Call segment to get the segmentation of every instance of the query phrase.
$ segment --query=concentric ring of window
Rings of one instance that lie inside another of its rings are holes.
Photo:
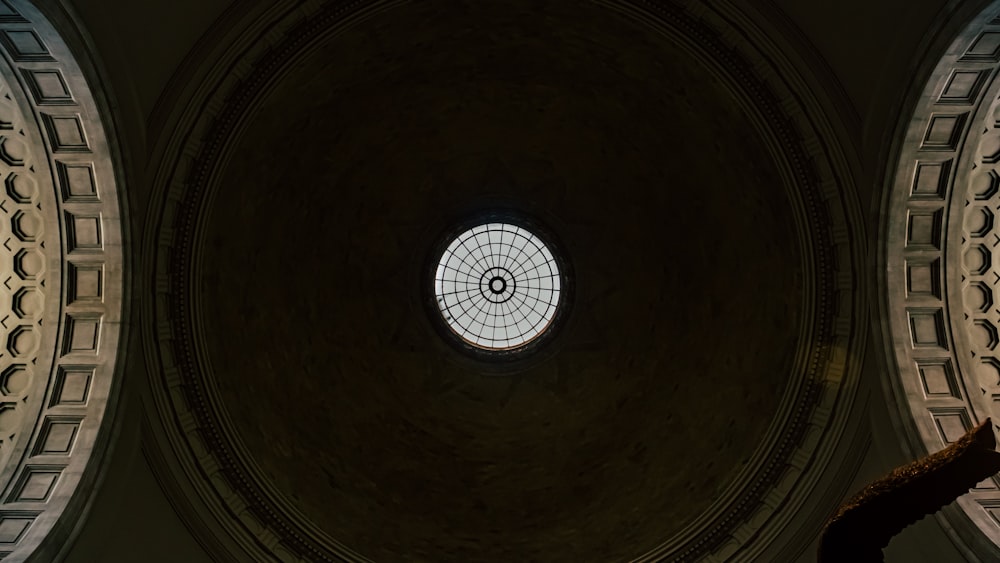
[[[458,235],[447,247],[438,261],[434,283],[435,296],[439,311],[448,327],[465,342],[477,348],[492,351],[512,350],[524,346],[542,334],[553,321],[560,301],[561,281],[559,268],[551,251],[538,236],[520,226],[499,222],[492,222],[476,226]]]

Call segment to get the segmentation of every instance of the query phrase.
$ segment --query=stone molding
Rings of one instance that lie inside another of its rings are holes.
[[[921,95],[907,123],[892,174],[880,252],[886,329],[891,342],[889,351],[890,383],[903,428],[905,446],[917,455],[940,450],[984,418],[1000,413],[1000,351],[996,350],[1000,321],[996,289],[998,284],[996,217],[999,212],[1000,168],[996,165],[1000,146],[1000,80],[1000,2],[993,2],[959,33],[921,88]],[[987,479],[942,512],[938,519],[976,556],[992,559],[1000,557],[1000,478]]]
[[[115,170],[101,117],[82,70],[55,29],[30,3],[22,0],[0,1],[0,222],[0,261],[7,264],[0,278],[0,338],[0,559],[22,562],[45,545],[51,531],[78,514],[65,513],[86,471],[90,473],[96,447],[106,440],[105,412],[115,397],[123,299],[122,231]]]
[[[785,189],[796,211],[806,270],[806,319],[799,339],[803,344],[788,391],[764,441],[751,462],[718,501],[691,526],[637,561],[713,561],[755,557],[789,524],[831,462],[833,452],[844,431],[856,391],[867,334],[867,308],[860,276],[864,269],[864,238],[851,170],[832,125],[792,64],[759,28],[724,3],[604,0],[596,2],[661,31],[706,65],[739,100],[758,129],[785,178]],[[160,206],[160,222],[146,229],[146,251],[155,258],[152,275],[156,302],[148,308],[143,340],[154,365],[150,373],[155,405],[177,463],[170,469],[176,479],[189,482],[213,517],[249,553],[261,560],[296,561],[368,561],[316,528],[277,492],[257,470],[230,424],[199,351],[199,335],[190,312],[202,209],[210,204],[216,172],[225,165],[229,150],[256,106],[287,69],[323,39],[401,1],[308,2],[270,11],[266,25],[255,22],[256,33],[235,43],[189,106],[164,158],[164,174],[156,180],[153,206]]]

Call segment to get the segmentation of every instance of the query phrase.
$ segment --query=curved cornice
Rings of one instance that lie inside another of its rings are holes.
[[[0,480],[0,555],[11,560],[51,560],[61,551],[86,506],[108,441],[119,384],[123,301],[125,293],[123,238],[116,166],[100,110],[83,71],[57,30],[28,1],[8,0],[0,11],[0,81],[3,87],[0,132],[0,172],[4,179],[0,198],[2,258],[8,264],[0,292],[8,303],[0,314],[4,347],[0,353],[0,414],[2,430]]]
[[[599,1],[603,5],[662,31],[708,68],[732,92],[760,132],[785,178],[785,187],[796,208],[807,270],[807,308],[812,312],[800,341],[808,344],[797,360],[796,375],[766,438],[746,470],[710,509],[686,530],[639,559],[693,561],[708,557],[752,557],[762,551],[792,519],[829,465],[854,400],[867,334],[863,273],[864,239],[851,165],[837,139],[844,137],[831,123],[818,101],[774,43],[763,40],[764,34],[727,5],[698,2],[682,3]],[[190,305],[193,250],[197,245],[200,214],[211,194],[216,172],[226,164],[228,150],[257,103],[287,68],[330,34],[399,2],[317,2],[271,13],[272,21],[234,47],[185,111],[185,119],[166,149],[152,205],[159,209],[159,222],[150,222],[144,239],[146,255],[156,256],[150,274],[156,299],[146,310],[143,339],[154,366],[151,375],[155,402],[169,446],[179,461],[171,469],[176,479],[191,483],[212,517],[249,552],[259,558],[362,561],[367,560],[316,529],[265,481],[242,450],[200,360]]]
[[[996,79],[1000,65],[1000,3],[994,2],[952,39],[950,47],[938,60],[920,90],[921,94],[907,120],[890,177],[880,257],[882,323],[887,334],[889,374],[887,382],[898,413],[903,445],[917,455],[941,449],[984,418],[996,415],[1000,386],[1000,359],[995,348],[1000,317],[994,300],[997,275],[994,228],[1000,182],[994,155],[998,137],[997,116],[1000,82]],[[994,559],[1000,556],[1000,481],[986,480],[941,513],[942,524],[972,556]]]

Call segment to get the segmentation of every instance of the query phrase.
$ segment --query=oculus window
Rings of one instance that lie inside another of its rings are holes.
[[[485,352],[509,352],[522,349],[543,335],[556,319],[565,289],[559,261],[548,244],[538,234],[527,228],[508,222],[492,221],[479,224],[465,230],[450,240],[437,261],[433,287],[435,303],[446,327],[467,346]]]

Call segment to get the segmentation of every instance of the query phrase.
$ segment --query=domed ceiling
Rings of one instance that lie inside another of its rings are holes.
[[[204,227],[200,300],[205,349],[232,421],[260,467],[313,521],[349,546],[378,560],[411,552],[467,560],[617,560],[638,556],[679,530],[712,502],[757,447],[778,405],[797,345],[802,301],[800,253],[783,184],[754,129],[712,77],[667,40],[596,7],[455,4],[401,6],[330,40],[280,79],[233,151]],[[541,216],[564,242],[579,288],[557,353],[508,377],[489,376],[442,344],[420,303],[422,261],[449,219],[500,202]]]
[[[268,496],[286,515],[348,559],[384,561],[609,561],[641,558],[728,510],[742,486],[780,477],[801,430],[775,450],[796,401],[818,401],[802,380],[829,359],[831,275],[805,221],[810,207],[748,105],[693,53],[660,31],[599,4],[517,2],[401,3],[315,40],[276,71],[221,139],[225,151],[197,162],[214,170],[208,189],[190,196],[172,257],[173,321],[189,328],[173,333],[181,372],[199,374],[184,387],[195,414],[217,421],[196,448],[242,462],[246,477],[225,479],[246,498]],[[462,222],[495,209],[517,210],[534,218],[561,242],[573,284],[564,327],[533,356],[504,366],[467,357],[434,331],[424,280],[440,235]],[[287,37],[309,33],[309,19]],[[319,550],[297,556],[327,560]]]

